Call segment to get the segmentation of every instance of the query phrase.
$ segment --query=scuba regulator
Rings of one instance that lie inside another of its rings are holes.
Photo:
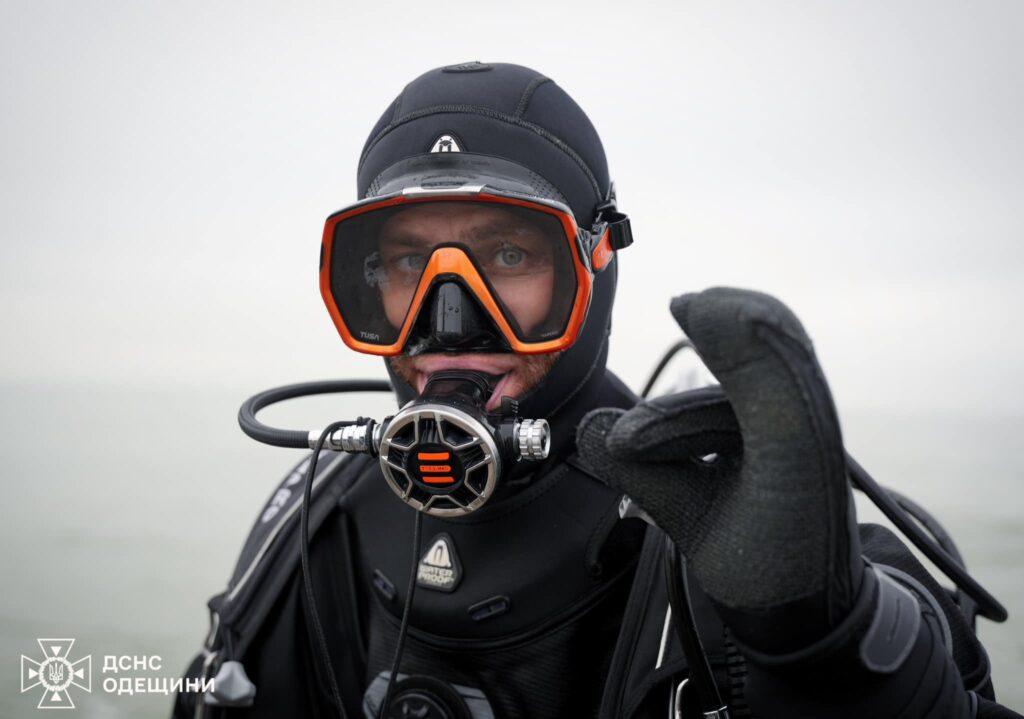
[[[255,415],[262,408],[287,399],[337,392],[392,391],[387,381],[347,380],[304,383],[267,390],[248,399],[239,410],[239,425],[252,439],[275,446],[327,450],[377,457],[387,484],[402,501],[419,511],[436,516],[459,516],[478,510],[494,494],[503,471],[521,461],[537,461],[547,458],[551,443],[550,427],[546,420],[519,418],[517,401],[505,396],[497,413],[488,413],[483,409],[492,390],[492,378],[476,371],[450,370],[432,374],[420,396],[403,406],[397,413],[378,422],[368,418],[334,423],[324,430],[307,432],[272,428],[258,421]]]

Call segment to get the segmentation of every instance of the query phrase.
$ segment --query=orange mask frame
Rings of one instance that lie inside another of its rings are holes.
[[[442,190],[409,189],[395,195],[360,203],[328,216],[324,226],[319,274],[321,295],[334,324],[344,343],[353,350],[371,355],[390,356],[401,354],[424,301],[436,279],[441,276],[457,275],[488,314],[512,350],[521,354],[540,354],[557,352],[568,348],[576,341],[587,315],[592,294],[594,273],[603,270],[614,254],[607,227],[602,227],[601,236],[591,243],[592,249],[587,250],[579,239],[582,235],[570,210],[560,203],[539,199],[533,200],[499,194],[473,187]],[[465,251],[457,247],[440,245],[432,252],[420,277],[396,341],[388,345],[361,341],[350,331],[334,298],[331,288],[331,260],[337,225],[354,216],[386,207],[438,201],[479,202],[520,206],[555,216],[562,226],[573,262],[577,286],[570,314],[563,332],[557,337],[535,342],[524,341],[517,337],[501,306]]]

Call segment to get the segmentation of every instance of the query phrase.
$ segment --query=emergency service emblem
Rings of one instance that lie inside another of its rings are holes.
[[[462,578],[462,569],[455,551],[454,543],[449,535],[444,532],[435,536],[426,552],[422,556],[418,566],[417,577],[417,585],[423,588],[446,592],[453,592]]]
[[[91,693],[91,654],[72,663],[69,658],[75,639],[36,639],[43,654],[42,661],[36,661],[21,654],[21,692],[24,693],[42,685],[42,695],[37,708],[42,709],[75,708],[69,690],[72,686]]]

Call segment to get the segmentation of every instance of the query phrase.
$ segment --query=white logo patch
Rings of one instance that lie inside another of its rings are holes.
[[[418,566],[417,577],[417,585],[425,588],[439,591],[450,592],[454,590],[462,578],[462,570],[454,548],[454,543],[449,535],[443,533],[436,536],[428,549],[422,556]]]
[[[431,153],[446,152],[462,152],[458,142],[452,134],[443,134],[435,140],[430,151]]]

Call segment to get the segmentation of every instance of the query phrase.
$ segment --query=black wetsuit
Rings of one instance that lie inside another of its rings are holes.
[[[456,519],[424,517],[421,553],[443,537],[457,573],[449,592],[418,585],[401,670],[482,691],[497,717],[665,717],[671,691],[687,675],[686,662],[665,621],[667,602],[660,569],[665,535],[637,519],[619,520],[619,494],[588,476],[574,460],[571,428],[583,413],[598,406],[631,406],[636,398],[609,372],[590,378],[558,418],[554,456],[534,474],[506,484],[505,494],[471,515]],[[841,664],[765,669],[752,664],[741,655],[699,587],[691,588],[701,638],[733,716],[1010,717],[1019,715],[994,703],[987,658],[963,612],[892,533],[876,525],[860,526],[864,556],[915,587],[923,617],[918,644],[900,671],[883,677],[840,671]],[[363,694],[377,675],[390,669],[412,560],[412,511],[394,497],[373,460],[326,454],[321,460],[311,519],[311,567],[332,660],[349,717],[363,717]],[[198,677],[209,654],[208,673],[227,658],[241,661],[258,691],[251,708],[208,708],[209,717],[336,717],[304,609],[298,565],[297,501],[301,493],[301,472],[291,473],[254,528],[227,590],[210,601],[217,620],[206,649],[187,670]],[[179,695],[173,716],[194,717],[196,694]]]

